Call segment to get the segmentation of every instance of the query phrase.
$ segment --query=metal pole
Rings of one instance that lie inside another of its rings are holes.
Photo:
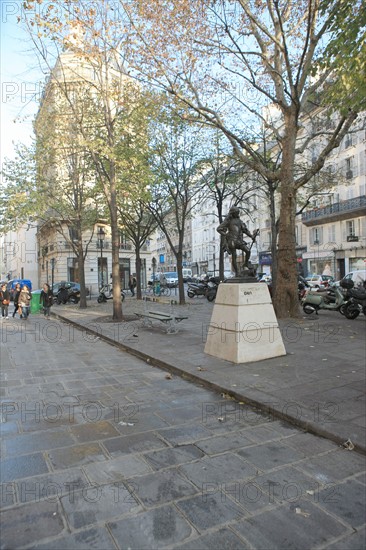
[[[55,260],[53,257],[51,260],[51,288],[53,291],[54,279],[54,272]]]
[[[101,256],[100,260],[101,276],[101,287],[105,286],[104,285],[103,272],[103,242],[102,238],[100,238]]]

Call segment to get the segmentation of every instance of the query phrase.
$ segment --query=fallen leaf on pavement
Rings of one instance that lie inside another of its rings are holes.
[[[296,507],[295,510],[296,514],[299,514],[305,517],[311,516],[310,515],[310,513],[304,512],[302,511],[300,507]]]
[[[349,439],[341,445],[347,450],[352,451],[354,449],[354,445],[350,439]]]

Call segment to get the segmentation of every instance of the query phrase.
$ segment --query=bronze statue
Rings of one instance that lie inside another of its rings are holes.
[[[259,229],[255,230],[253,235],[248,229],[246,225],[239,217],[239,208],[233,205],[230,209],[228,214],[223,222],[217,227],[217,231],[222,235],[222,244],[223,250],[228,252],[232,257],[232,266],[235,272],[236,277],[243,276],[255,276],[255,271],[249,263],[251,248],[256,238],[259,233]],[[245,256],[242,273],[239,273],[237,262],[237,257],[236,250],[242,250]],[[252,239],[252,243],[250,247],[248,245],[243,239],[244,235],[248,236]]]

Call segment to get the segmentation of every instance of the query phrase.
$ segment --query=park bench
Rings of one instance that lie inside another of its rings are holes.
[[[189,317],[181,315],[177,315],[172,312],[170,313],[166,313],[158,311],[147,311],[146,309],[142,312],[135,312],[135,315],[143,321],[143,326],[152,326],[152,321],[159,321],[167,326],[167,334],[173,334],[178,333],[178,329],[177,324]]]

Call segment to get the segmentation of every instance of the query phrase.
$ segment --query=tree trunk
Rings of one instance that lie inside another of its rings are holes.
[[[277,270],[276,285],[273,302],[276,313],[279,318],[299,317],[299,304],[298,299],[296,261],[295,234],[296,193],[293,188],[292,182],[285,184],[282,181],[281,188],[281,212],[279,230],[279,236],[277,256]]]
[[[112,277],[113,299],[113,320],[120,321],[123,319],[121,293],[120,275],[119,254],[119,246],[120,242],[119,238],[118,215],[116,195],[116,185],[115,168],[112,162],[111,164],[110,175],[111,173],[110,182],[110,199],[109,204],[111,223],[112,249]]]
[[[183,256],[182,247],[180,244],[178,252],[176,255],[177,265],[178,282],[179,296],[179,304],[184,306],[185,302],[185,297],[184,286],[182,270],[182,260]]]
[[[278,267],[277,263],[277,239],[278,235],[277,230],[276,216],[275,201],[275,190],[270,187],[270,203],[269,205],[270,209],[271,231],[271,249],[272,269],[271,273],[272,281],[272,292],[275,293],[277,278]]]
[[[78,246],[78,269],[80,289],[80,299],[79,306],[81,310],[87,308],[86,290],[85,279],[85,263],[84,259],[83,246],[81,241],[79,241]]]
[[[136,299],[142,300],[141,283],[141,264],[140,247],[136,247],[135,251],[136,255],[136,261],[135,265],[136,271]]]
[[[273,302],[276,313],[279,318],[298,317],[300,312],[299,308],[296,257],[295,222],[296,210],[296,192],[294,184],[294,171],[298,113],[296,105],[284,112],[285,122],[285,132],[282,143],[282,160],[280,178],[280,217],[278,231],[277,270],[276,285]]]

